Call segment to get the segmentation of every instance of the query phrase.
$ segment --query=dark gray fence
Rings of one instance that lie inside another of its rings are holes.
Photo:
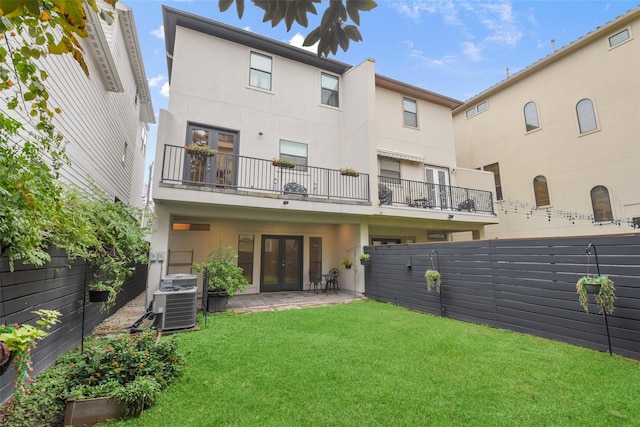
[[[64,253],[53,250],[51,262],[41,268],[16,263],[14,272],[9,272],[8,259],[0,258],[0,324],[23,323],[35,324],[36,316],[31,312],[38,309],[59,310],[62,314],[61,323],[52,329],[51,333],[38,343],[38,347],[32,354],[34,374],[44,370],[54,362],[57,356],[74,348],[82,342],[82,318],[83,294],[85,278],[90,278],[92,273],[80,259],[70,265]],[[122,291],[118,296],[115,307],[107,313],[100,313],[98,304],[90,303],[87,296],[84,326],[85,336],[89,335],[94,328],[115,311],[146,290],[147,267],[143,265],[136,268],[134,275],[127,280]],[[0,403],[5,401],[13,394],[14,369],[10,370],[0,377]]]
[[[640,234],[624,236],[593,236],[589,237],[483,241],[383,246],[367,247],[372,259],[365,270],[367,298],[393,303],[418,311],[440,314],[440,296],[434,291],[428,293],[424,273],[426,269],[439,266],[442,279],[442,303],[447,317],[525,333],[608,352],[607,333],[604,319],[595,304],[591,304],[588,315],[579,304],[574,282],[588,272],[596,273],[595,257],[586,255],[586,248],[591,242],[596,248],[601,273],[610,277],[615,283],[617,300],[615,312],[608,319],[613,352],[640,360]]]

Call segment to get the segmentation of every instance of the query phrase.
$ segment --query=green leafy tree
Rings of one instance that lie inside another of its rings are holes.
[[[370,11],[378,5],[374,0],[329,0],[328,5],[323,14],[320,25],[311,31],[306,37],[303,43],[304,46],[312,46],[318,42],[317,52],[318,56],[336,54],[339,46],[344,52],[348,50],[350,41],[358,42],[364,40],[358,28],[360,24],[360,12]],[[253,4],[264,11],[263,22],[271,22],[272,28],[284,21],[287,31],[291,29],[294,21],[306,29],[308,25],[308,14],[318,15],[315,4],[320,4],[322,0],[253,0]],[[219,8],[221,12],[227,11],[235,1],[237,14],[241,19],[244,13],[245,5],[244,0],[219,0]],[[349,18],[355,25],[347,24]]]

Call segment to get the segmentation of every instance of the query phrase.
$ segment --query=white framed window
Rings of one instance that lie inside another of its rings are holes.
[[[321,73],[321,104],[327,105],[335,107],[339,107],[339,81],[338,77],[324,73]]]
[[[609,37],[609,46],[612,48],[630,39],[630,34],[629,29],[625,29]]]
[[[280,140],[280,158],[284,158],[293,161],[296,165],[296,169],[301,170],[306,170],[308,159],[308,145],[303,143],[285,140]]]
[[[405,125],[413,127],[417,127],[417,101],[409,98],[403,98],[404,122]]]
[[[255,52],[251,52],[250,57],[250,86],[256,87],[270,91],[272,86],[272,58]]]
[[[380,176],[385,178],[389,178],[392,180],[399,180],[401,176],[400,173],[400,161],[397,159],[382,157],[380,159]]]
[[[467,110],[466,111],[466,117],[467,119],[472,117],[488,109],[488,101],[484,101]]]
[[[594,107],[593,103],[590,99],[586,98],[579,101],[576,106],[576,110],[580,133],[580,134],[584,134],[592,131],[597,130],[597,125]]]
[[[532,101],[525,104],[524,109],[525,127],[527,132],[529,132],[537,129],[540,127],[537,109],[536,103]]]

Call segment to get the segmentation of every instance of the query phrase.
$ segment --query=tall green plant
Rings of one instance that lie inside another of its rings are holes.
[[[200,264],[196,263],[191,266],[197,271],[202,272],[208,269],[209,275],[209,282],[208,289],[214,291],[221,292],[225,292],[232,297],[235,293],[243,291],[247,287],[248,282],[243,273],[243,269],[235,264],[238,256],[234,249],[230,246],[224,247],[221,241],[219,248],[211,253],[208,261]]]

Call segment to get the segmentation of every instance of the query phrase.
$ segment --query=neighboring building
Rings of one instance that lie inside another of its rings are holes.
[[[169,77],[171,85],[169,107],[160,113],[153,193],[156,217],[151,249],[161,262],[151,263],[148,296],[159,287],[160,278],[167,274],[190,272],[191,262],[203,262],[219,245],[232,246],[239,254],[239,262],[250,281],[249,293],[307,289],[310,275],[326,273],[346,255],[354,259],[367,245],[447,240],[460,231],[477,239],[483,236],[484,225],[497,223],[493,208],[493,175],[487,172],[457,168],[451,112],[461,102],[375,74],[373,59],[353,67],[258,35],[167,7],[163,11]],[[363,269],[356,262],[356,269],[340,269],[339,287],[363,293]],[[218,151],[214,156],[186,151],[184,145],[201,145]],[[296,164],[291,168],[273,165],[273,159],[286,158]],[[357,176],[342,175],[340,169],[353,168]]]
[[[143,193],[148,126],[155,121],[151,98],[137,36],[132,10],[118,1],[115,9],[103,2],[99,2],[98,6],[114,13],[114,22],[110,25],[100,19],[90,8],[86,7],[88,15],[87,26],[90,37],[79,40],[83,47],[90,75],[86,76],[79,65],[68,55],[61,56],[50,55],[40,61],[48,73],[47,87],[51,95],[52,104],[62,109],[62,114],[56,115],[54,122],[57,131],[63,135],[67,143],[65,148],[72,164],[63,168],[61,175],[64,180],[86,190],[91,180],[115,199],[139,208]]]
[[[499,238],[629,233],[640,229],[640,143],[640,39],[640,7],[634,9],[555,52],[474,97],[455,109],[453,117],[458,165],[494,172],[499,203],[496,207],[500,222],[485,229],[487,238]]]

